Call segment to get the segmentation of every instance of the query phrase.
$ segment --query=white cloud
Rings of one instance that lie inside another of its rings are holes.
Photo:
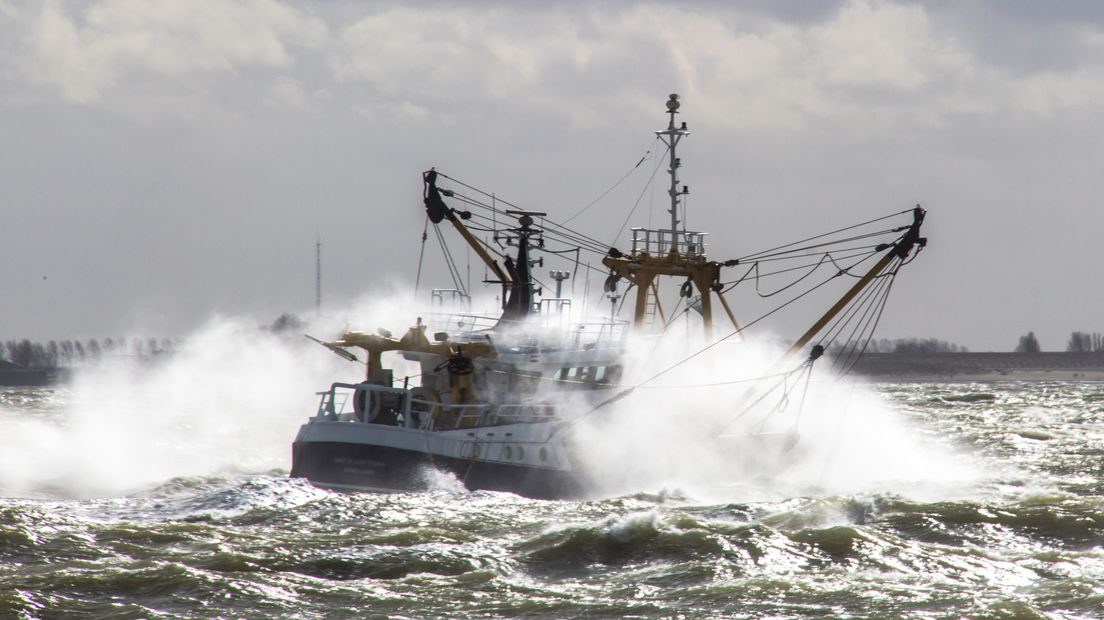
[[[573,20],[553,11],[519,12],[501,9],[478,10],[469,8],[423,9],[394,8],[362,19],[345,30],[341,37],[339,55],[335,58],[334,67],[340,78],[366,80],[388,94],[408,94],[431,99],[452,98],[464,99],[488,96],[499,99],[514,95],[534,85],[552,65],[558,65],[574,53],[578,56],[580,40]]]
[[[211,73],[231,73],[248,66],[283,68],[294,63],[288,45],[315,46],[325,43],[326,29],[320,20],[271,0],[224,2],[217,0],[191,0],[183,3],[170,0],[103,0],[74,15],[65,6],[51,0],[44,5],[30,36],[34,51],[26,69],[36,79],[56,87],[65,99],[82,104],[96,101],[122,82],[165,78],[173,80]]]
[[[148,119],[154,106],[192,110],[235,92],[270,106],[306,111],[322,92],[349,109],[417,123],[445,122],[492,104],[530,115],[551,112],[580,126],[600,125],[613,115],[654,113],[656,97],[674,90],[695,101],[696,119],[740,130],[795,132],[812,126],[835,126],[866,133],[896,134],[903,127],[946,126],[949,117],[1007,112],[1048,117],[1098,105],[1102,99],[1104,34],[1088,25],[1074,26],[1076,43],[1085,51],[1080,66],[1035,69],[997,67],[974,54],[962,30],[946,27],[955,15],[922,5],[872,0],[852,0],[818,21],[792,23],[726,5],[614,4],[593,7],[389,5],[340,24],[332,37],[322,19],[281,0],[191,0],[102,0],[77,6],[49,1],[34,15],[22,14],[29,54],[21,63],[36,81],[53,87],[67,102],[109,104]],[[317,60],[328,60],[331,73],[317,72]],[[250,82],[257,70],[275,73]]]
[[[832,116],[852,107],[852,90],[910,93],[930,83],[968,73],[969,59],[950,42],[934,35],[923,9],[854,1],[826,22],[805,28],[744,16],[737,10],[716,12],[658,5],[579,12],[472,8],[426,9],[395,8],[367,16],[344,31],[333,66],[341,79],[366,81],[383,94],[425,105],[472,100],[520,100],[526,105],[552,105],[564,111],[576,110],[582,101],[597,106],[615,96],[619,108],[629,99],[650,107],[657,93],[673,87],[704,101],[717,102],[712,115],[736,126],[795,127],[814,117]]]
[[[694,98],[698,117],[739,128],[798,130],[813,121],[841,122],[871,131],[896,131],[900,125],[938,125],[946,115],[981,114],[1009,108],[1033,114],[1093,104],[1101,81],[1093,72],[1081,70],[1050,75],[1011,73],[987,66],[936,24],[930,11],[921,5],[865,0],[853,0],[821,22],[804,25],[765,20],[735,8],[662,5],[621,6],[580,11],[504,7],[390,8],[366,16],[341,32],[331,63],[339,80],[367,83],[380,96],[433,111],[478,102],[508,102],[531,110],[552,108],[582,124],[633,108],[653,108],[657,91],[676,90]]]

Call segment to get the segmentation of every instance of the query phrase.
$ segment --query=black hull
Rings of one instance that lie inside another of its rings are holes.
[[[302,477],[319,486],[344,489],[379,491],[416,491],[428,489],[426,474],[428,467],[454,474],[469,490],[488,490],[508,492],[536,499],[563,499],[584,497],[584,484],[576,475],[564,471],[437,456],[430,457],[426,453],[384,446],[356,443],[310,441],[293,443],[292,477]]]

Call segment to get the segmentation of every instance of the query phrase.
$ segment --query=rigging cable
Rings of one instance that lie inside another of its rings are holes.
[[[794,303],[824,286],[839,276],[843,273],[837,273],[798,295],[720,338],[633,386],[622,391],[606,400],[599,403],[577,418],[577,420],[627,396],[640,386],[650,382],[679,366],[702,354],[734,336]],[[857,262],[853,267],[869,259],[872,255]]]
[[[429,221],[429,217],[427,212],[421,240],[421,247],[419,257],[414,294],[416,299],[419,288],[426,242],[427,240],[427,234]]]
[[[780,374],[780,380],[766,390],[753,401],[740,410],[725,423],[714,430],[715,434],[720,435],[734,423],[751,411],[768,396],[780,387],[784,387],[791,375],[807,370],[811,370],[812,365],[816,358],[811,355],[798,366],[789,371]],[[781,402],[785,402],[788,398],[789,390],[784,389]],[[771,412],[767,412],[769,416]]]
[[[448,179],[475,192],[491,198],[496,202],[500,202],[509,206],[516,210],[525,210],[518,206],[477,188],[449,176],[443,173],[438,172],[438,175]],[[452,191],[453,197],[462,197],[462,200],[468,204],[489,210],[493,212],[509,215],[502,210],[500,210],[495,207],[487,205],[473,198]],[[565,230],[572,234],[588,241],[597,247],[606,247],[603,243],[582,233],[575,231],[553,221],[548,222],[553,226]]]
[[[649,187],[651,187],[651,184],[659,168],[663,162],[663,157],[657,158],[657,163],[653,170],[645,187],[638,196],[631,209],[615,235],[613,241],[608,245],[611,247],[615,245],[616,241],[621,235],[625,227],[628,223],[633,214],[638,207],[642,198]]]
[[[857,228],[912,212],[914,209],[907,209],[902,211],[890,214],[853,225],[845,227],[821,234],[758,252],[752,253],[745,256],[740,259],[741,261],[753,258],[762,254],[773,252],[789,247],[810,241],[833,235],[838,233]],[[907,225],[899,230],[908,228]]]
[[[455,288],[467,295],[467,293],[464,289],[462,279],[453,259],[443,235],[437,225],[434,226],[435,233],[439,241],[445,260],[446,265],[448,269]]]
[[[600,195],[580,210],[562,222],[566,224],[585,212],[591,207],[602,199],[623,182],[651,156],[651,150],[654,146],[655,142],[660,141],[658,136],[653,139],[645,153],[636,164],[617,181]]]
[[[864,335],[860,335],[858,342],[862,343],[861,349],[852,348],[853,358],[842,366],[838,376],[842,377],[851,371],[861,358],[865,352],[870,342],[881,319],[883,312],[888,301],[889,293],[896,278],[887,279],[888,284],[886,292],[882,297],[878,305],[877,310],[872,317],[872,323]]]
[[[739,259],[741,263],[747,260],[755,260],[760,261],[775,260],[779,258],[784,259],[788,257],[797,256],[797,252],[807,251],[853,241],[857,241],[890,234],[901,231],[895,229],[887,229],[879,231],[873,232],[810,245],[777,252],[763,253]]]

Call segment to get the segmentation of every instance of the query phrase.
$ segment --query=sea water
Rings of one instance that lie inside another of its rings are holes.
[[[442,476],[433,492],[385,495],[334,493],[286,477],[292,436],[263,429],[253,442],[248,430],[264,418],[231,415],[255,405],[231,400],[227,417],[199,416],[202,433],[135,420],[137,431],[114,443],[115,415],[153,415],[119,402],[93,409],[112,420],[99,435],[93,420],[69,388],[0,389],[0,618],[342,618],[626,617],[641,618],[1104,618],[1104,384],[1071,382],[1001,382],[997,383],[886,383],[860,388],[885,402],[884,415],[896,417],[908,436],[859,435],[862,442],[893,442],[862,467],[894,470],[893,459],[928,460],[931,479],[869,476],[862,486],[779,484],[787,477],[733,467],[730,483],[710,492],[676,485],[647,486],[585,501],[538,501],[502,493],[465,491],[457,480]],[[804,457],[806,468],[840,456],[825,449]],[[824,432],[819,442],[855,448],[846,437]],[[203,468],[187,462],[188,452],[203,456]],[[864,473],[839,469],[835,477]]]

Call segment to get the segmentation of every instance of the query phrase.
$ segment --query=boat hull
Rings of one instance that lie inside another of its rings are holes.
[[[387,492],[428,490],[432,488],[433,469],[454,475],[468,490],[488,490],[508,492],[537,499],[554,499],[577,498],[585,495],[585,486],[575,474],[568,471],[434,455],[421,451],[383,445],[335,441],[300,441],[293,443],[293,462],[291,476],[305,478],[317,486],[336,489]]]

